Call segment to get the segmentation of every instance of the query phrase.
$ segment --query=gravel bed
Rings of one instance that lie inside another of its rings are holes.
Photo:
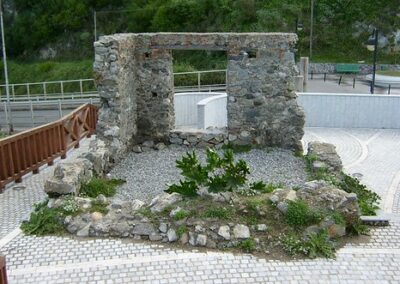
[[[119,178],[128,181],[118,189],[115,198],[124,200],[131,199],[139,199],[147,202],[167,189],[167,184],[178,182],[181,177],[180,170],[176,168],[175,161],[185,154],[187,149],[181,147],[171,146],[163,150],[138,153],[129,153],[127,157],[114,167],[110,173],[113,178]],[[251,174],[249,176],[249,181],[257,181],[262,180],[267,183],[283,183],[287,186],[291,187],[300,185],[307,180],[304,163],[302,159],[294,156],[292,152],[280,149],[266,150],[254,149],[248,152],[235,154],[235,158],[245,160],[249,165]],[[198,155],[203,162],[205,155],[205,150],[196,149]]]

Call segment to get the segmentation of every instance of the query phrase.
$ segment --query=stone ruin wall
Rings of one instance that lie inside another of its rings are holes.
[[[199,50],[221,50],[227,52],[228,133],[231,141],[238,144],[254,144],[262,146],[274,146],[297,150],[301,149],[300,139],[303,137],[304,115],[296,100],[294,77],[297,73],[294,60],[293,50],[296,39],[296,34],[270,33],[213,33],[209,34],[189,33],[158,33],[154,34],[120,34],[102,37],[95,44],[95,61],[94,65],[95,77],[102,104],[99,115],[98,136],[105,141],[115,159],[119,159],[136,144],[149,140],[169,142],[170,132],[174,127],[172,54],[171,50],[176,49]]]

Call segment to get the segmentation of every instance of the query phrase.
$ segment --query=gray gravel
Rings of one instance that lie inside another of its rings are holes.
[[[157,195],[161,193],[167,188],[167,184],[178,182],[181,177],[179,169],[176,168],[175,161],[185,154],[188,149],[177,147],[171,147],[158,151],[153,151],[141,153],[131,153],[117,165],[113,169],[110,173],[112,177],[127,180],[126,184],[120,187],[117,192],[116,198],[125,200],[130,199],[139,199],[145,201],[149,201]],[[304,164],[303,160],[293,155],[292,152],[279,149],[274,149],[269,151],[265,150],[254,149],[249,152],[236,154],[235,157],[245,160],[249,165],[251,174],[249,176],[249,181],[257,181],[262,180],[267,183],[277,183],[281,182],[290,187],[301,185],[308,179],[304,168]],[[204,161],[205,154],[205,150],[197,150],[200,159]]]

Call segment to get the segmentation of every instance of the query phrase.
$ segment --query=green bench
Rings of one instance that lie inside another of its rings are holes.
[[[336,64],[336,73],[352,73],[356,74],[360,72],[358,64],[348,64],[342,63],[340,64]]]

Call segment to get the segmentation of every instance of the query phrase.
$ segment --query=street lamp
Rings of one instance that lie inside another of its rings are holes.
[[[3,14],[3,10],[2,1],[0,0],[0,16],[1,36],[2,42],[3,62],[5,79],[6,95],[7,100],[5,113],[6,115],[7,121],[9,128],[9,134],[12,134],[13,130],[13,126],[11,114],[10,103],[9,83],[8,78],[7,60],[6,56],[5,41],[4,33]]]
[[[373,33],[369,38],[366,44],[367,49],[374,52],[373,59],[373,69],[372,80],[370,88],[370,93],[373,94],[374,94],[375,79],[376,71],[377,50],[378,38],[378,30],[376,29],[374,29]]]
[[[297,34],[298,38],[298,40],[296,46],[295,55],[294,53],[295,57],[295,61],[296,59],[296,55],[299,54],[299,50],[300,46],[299,41],[299,31],[300,33],[303,29],[303,23],[297,18],[296,17],[295,26],[295,33]]]

